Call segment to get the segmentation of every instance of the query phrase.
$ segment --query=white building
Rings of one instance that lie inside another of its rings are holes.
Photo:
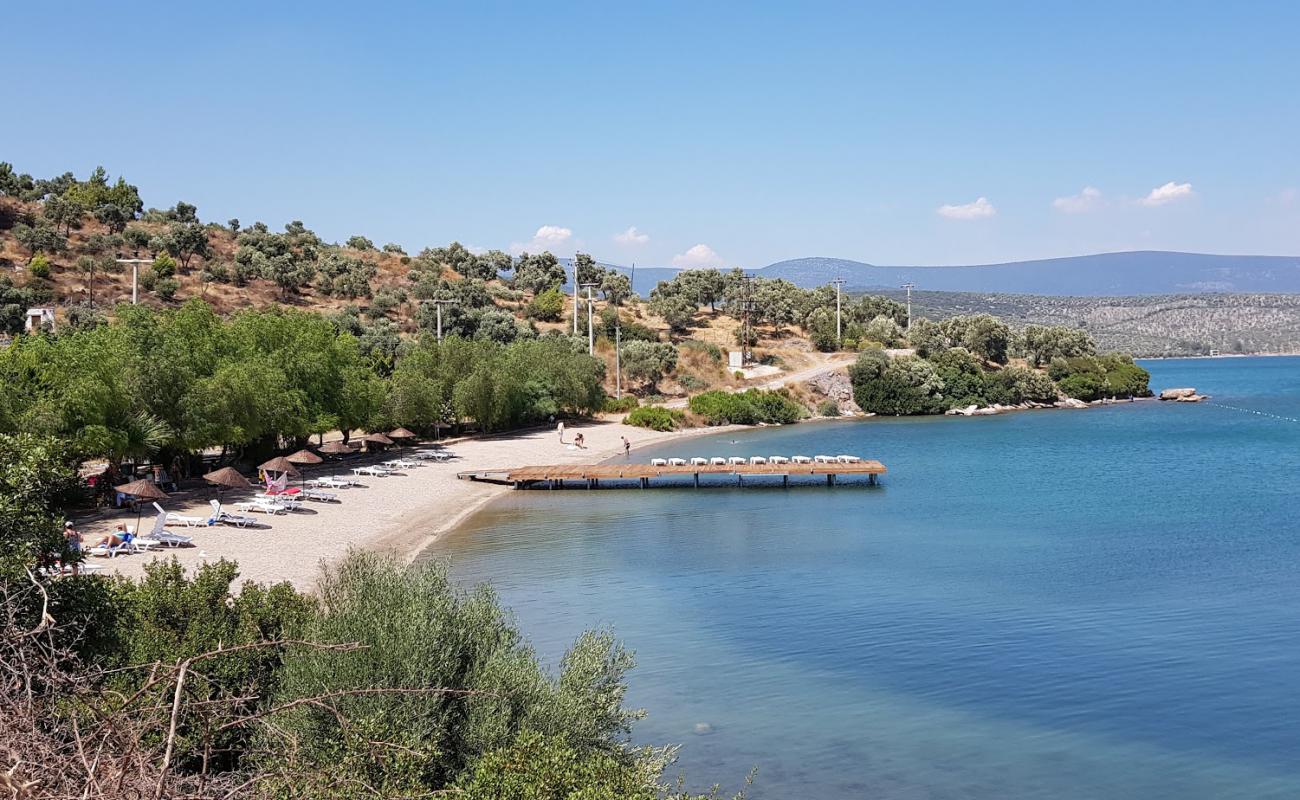
[[[26,313],[25,324],[25,331],[29,333],[45,329],[53,330],[55,322],[54,307],[34,307],[28,309]]]

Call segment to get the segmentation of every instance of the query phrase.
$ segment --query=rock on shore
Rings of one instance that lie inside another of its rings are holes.
[[[1208,395],[1204,395],[1198,394],[1195,388],[1188,387],[1163,389],[1158,397],[1162,401],[1189,402],[1199,402],[1208,398]]]

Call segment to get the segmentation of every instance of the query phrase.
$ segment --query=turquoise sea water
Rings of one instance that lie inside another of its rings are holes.
[[[707,437],[632,454],[637,461],[656,456],[853,453],[881,459],[890,468],[882,486],[512,492],[431,553],[451,560],[459,581],[491,581],[542,654],[553,661],[584,628],[608,624],[638,655],[629,700],[652,712],[636,729],[637,741],[682,743],[680,766],[697,789],[717,781],[736,788],[753,765],[759,768],[754,798],[1300,798],[1300,551],[1300,358],[1150,361],[1153,388],[1189,385],[1214,395],[1213,404],[1148,403],[965,419],[941,418],[818,423]]]

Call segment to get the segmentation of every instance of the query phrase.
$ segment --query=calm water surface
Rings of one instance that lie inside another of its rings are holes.
[[[717,782],[737,788],[751,767],[760,767],[754,798],[1300,798],[1300,510],[1294,501],[1300,461],[1300,358],[1149,362],[1153,388],[1190,385],[1214,395],[1214,405],[1155,403],[965,419],[874,420],[810,424],[707,437],[634,453],[632,457],[852,452],[881,459],[891,470],[881,486],[516,492],[484,511],[430,554],[450,559],[460,581],[493,583],[545,658],[554,661],[583,628],[610,625],[638,656],[629,699],[652,713],[635,731],[639,742],[683,744],[680,766],[696,788]]]

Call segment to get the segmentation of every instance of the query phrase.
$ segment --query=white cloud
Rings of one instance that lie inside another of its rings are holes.
[[[625,231],[617,234],[613,237],[615,242],[626,245],[645,245],[650,239],[649,235],[638,230],[635,226],[631,226]]]
[[[1070,214],[1085,213],[1094,209],[1101,205],[1102,199],[1101,191],[1091,186],[1085,186],[1077,195],[1059,197],[1053,200],[1052,204],[1055,209],[1064,213]]]
[[[997,213],[995,208],[985,197],[981,196],[971,203],[956,205],[944,205],[937,208],[937,213],[946,218],[962,220],[973,220],[991,217]]]
[[[1154,207],[1164,205],[1174,201],[1193,196],[1192,184],[1188,183],[1177,184],[1171,181],[1163,185],[1155,188],[1144,198],[1140,201],[1143,206]]]
[[[716,267],[723,267],[723,260],[709,245],[701,243],[695,245],[682,254],[674,256],[672,260],[673,266],[684,269]]]
[[[517,255],[522,252],[529,252],[552,251],[562,248],[572,239],[573,233],[570,228],[553,225],[544,225],[538,228],[531,241],[523,243],[516,242],[511,244],[511,252]]]

